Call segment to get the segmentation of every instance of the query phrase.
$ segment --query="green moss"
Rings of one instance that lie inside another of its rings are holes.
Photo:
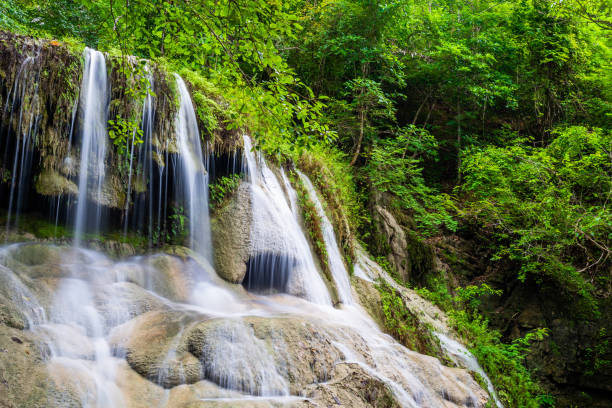
[[[51,170],[49,171],[45,171],[36,178],[35,187],[36,190],[39,194],[48,196],[71,195],[77,196],[78,192],[78,188],[77,185],[57,172]]]
[[[384,324],[385,330],[405,346],[412,350],[425,354],[444,359],[445,355],[436,336],[432,334],[430,328],[425,325],[414,315],[410,311],[406,306],[400,293],[385,282],[379,281],[376,286],[380,295],[382,308],[384,316]]]

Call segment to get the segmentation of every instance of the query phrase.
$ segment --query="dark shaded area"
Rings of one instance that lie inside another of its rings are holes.
[[[259,293],[263,293],[286,292],[289,278],[293,270],[297,265],[297,259],[284,254],[280,254],[272,252],[263,252],[251,257],[248,261],[246,274],[242,284],[247,290]]]

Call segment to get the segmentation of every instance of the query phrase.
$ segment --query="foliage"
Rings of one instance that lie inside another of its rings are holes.
[[[171,214],[169,217],[169,224],[167,229],[165,232],[165,238],[164,242],[168,242],[172,243],[183,244],[183,241],[186,239],[188,230],[187,231],[188,220],[183,207],[171,207]]]
[[[449,211],[452,207],[449,197],[441,194],[426,184],[422,174],[422,161],[428,157],[436,157],[437,142],[427,130],[413,126],[409,126],[397,131],[395,138],[384,139],[375,143],[370,155],[369,162],[366,168],[372,186],[380,192],[393,194],[393,205],[411,213],[421,231],[426,234],[434,233],[438,227],[445,226],[451,231],[456,229],[456,222],[451,216]]]
[[[211,208],[215,208],[221,205],[227,197],[231,195],[238,187],[241,181],[241,174],[233,174],[227,177],[225,176],[221,177],[213,183],[209,184],[209,196],[210,202],[209,204]]]
[[[507,147],[476,148],[466,152],[462,168],[465,180],[461,190],[466,196],[464,216],[473,217],[490,231],[496,240],[496,260],[509,259],[519,263],[518,279],[523,280],[530,276],[541,282],[551,282],[569,296],[579,296],[582,312],[589,313],[596,309],[594,290],[598,286],[609,291],[612,235],[612,211],[606,204],[612,196],[612,132],[603,130],[580,127],[558,128],[554,133],[556,137],[549,146],[534,149],[520,140]]]
[[[127,155],[130,142],[131,140],[134,145],[142,144],[143,132],[138,123],[120,118],[117,119],[108,121],[109,129],[108,133],[114,144],[117,148],[120,155]]]
[[[541,341],[549,333],[548,329],[540,328],[533,331],[508,343],[504,343],[500,332],[490,327],[488,320],[479,313],[479,306],[483,296],[501,296],[501,291],[493,289],[487,283],[478,286],[472,285],[462,288],[457,288],[456,294],[452,299],[452,303],[439,303],[446,311],[455,329],[477,359],[482,367],[490,378],[503,405],[514,407],[541,407],[554,406],[550,396],[543,394],[541,388],[534,379],[534,373],[527,369],[524,361],[532,343],[536,341]],[[419,293],[427,295],[432,293],[420,290]],[[436,296],[443,299],[449,296]],[[437,292],[444,292],[441,287]]]
[[[595,347],[588,347],[586,350],[587,354],[586,363],[587,366],[586,375],[591,376],[602,371],[604,368],[609,367],[612,362],[604,357],[610,352],[610,345],[607,336],[607,330],[603,327],[598,330]]]

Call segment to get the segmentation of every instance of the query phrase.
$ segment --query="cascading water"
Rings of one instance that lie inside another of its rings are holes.
[[[251,238],[252,246],[245,287],[255,289],[277,289],[294,295],[303,297],[313,302],[321,304],[332,304],[326,287],[316,268],[310,248],[295,214],[290,207],[283,190],[276,176],[267,165],[263,157],[256,158],[249,138],[244,135],[244,152],[250,184],[252,203],[252,211]]]
[[[80,108],[82,112],[82,125],[80,155],[80,164],[78,180],[78,199],[75,220],[75,245],[80,245],[86,229],[95,233],[100,231],[101,216],[105,175],[105,162],[107,146],[108,85],[105,57],[101,52],[88,48],[84,50],[85,64],[80,97]]]
[[[154,79],[147,65],[145,69],[147,86],[147,92],[144,100],[141,121],[141,128],[143,136],[142,143],[139,149],[135,129],[132,135],[130,146],[128,182],[127,196],[131,198],[133,190],[144,190],[152,192],[154,184],[153,157],[153,132],[155,116],[154,101]],[[155,200],[151,192],[149,197],[144,194],[138,194],[133,205],[136,219],[135,224],[138,230],[145,230],[148,234],[149,246],[151,246],[154,226],[160,229],[161,221],[159,216],[155,220],[153,207]],[[124,235],[126,235],[130,224],[130,200],[126,200],[124,220]],[[161,208],[162,190],[161,176],[163,178],[164,167],[161,166],[157,191],[158,214]]]
[[[13,129],[14,151],[9,151],[7,142],[3,163],[8,163],[9,154],[12,158],[13,164],[9,172],[10,176],[10,185],[6,226],[7,230],[16,223],[30,187],[31,169],[33,150],[33,146],[36,140],[41,110],[38,99],[38,79],[40,75],[40,69],[37,65],[38,56],[31,56],[25,58],[18,71],[12,91],[9,95],[11,102],[7,100],[3,116],[7,121],[5,140],[8,142]]]
[[[183,204],[186,210],[189,221],[190,247],[209,260],[212,260],[208,198],[208,178],[207,165],[204,159],[195,113],[189,92],[182,78],[176,74],[176,80],[179,96],[179,109],[175,123],[180,153],[180,166],[181,172],[179,182],[182,188]]]
[[[246,278],[241,286],[221,280],[203,259],[212,260],[208,204],[208,173],[193,106],[185,82],[176,75],[179,103],[175,124],[178,154],[163,152],[151,141],[155,115],[151,93],[145,98],[142,117],[143,147],[130,149],[128,187],[131,194],[137,183],[146,184],[147,197],[136,197],[131,219],[144,216],[143,224],[161,224],[170,201],[184,207],[192,251],[180,250],[181,257],[164,254],[152,254],[115,261],[96,251],[79,248],[84,232],[100,229],[100,197],[104,188],[108,88],[104,55],[87,49],[79,107],[81,157],[79,183],[75,246],[60,247],[44,244],[17,244],[0,248],[0,346],[10,348],[8,355],[22,356],[25,345],[38,344],[30,371],[47,389],[25,389],[25,406],[31,406],[29,398],[43,398],[38,406],[129,407],[133,408],[198,406],[267,407],[356,406],[389,406],[391,400],[404,407],[483,407],[484,393],[466,370],[444,367],[437,359],[410,351],[380,330],[354,296],[331,224],[310,180],[300,174],[321,219],[328,262],[343,308],[335,308],[304,233],[297,195],[283,170],[267,164],[263,156],[253,151],[250,138],[244,137],[243,163],[247,168],[249,193],[239,198],[249,202],[249,242]],[[371,283],[373,262],[361,260],[353,279]],[[12,366],[0,365],[3,378],[9,381],[19,377]],[[154,168],[153,154],[165,154],[164,169]],[[20,398],[13,382],[6,390],[15,400]],[[162,179],[166,186],[174,181],[172,190],[162,189]],[[0,364],[4,364],[5,354],[0,347]]]
[[[327,258],[328,264],[336,285],[340,301],[345,304],[351,304],[353,300],[350,283],[348,278],[348,274],[340,253],[333,228],[317,195],[316,191],[309,178],[304,174],[298,171],[298,173],[308,192],[310,197],[314,203],[319,217],[321,221],[321,226],[324,240],[327,251]]]

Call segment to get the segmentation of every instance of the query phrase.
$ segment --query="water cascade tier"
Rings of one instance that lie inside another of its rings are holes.
[[[161,76],[152,64],[141,70],[148,88],[130,109],[141,121],[120,144],[110,137],[111,121],[121,120],[113,99],[117,73],[103,53],[86,48],[74,98],[64,104],[61,129],[55,131],[57,158],[49,160],[49,128],[42,112],[50,99],[42,96],[36,84],[45,84],[38,70],[48,62],[33,50],[25,50],[5,99],[1,127],[2,174],[10,174],[0,186],[0,202],[7,215],[0,254],[0,406],[33,407],[329,407],[484,407],[495,391],[475,360],[455,339],[440,311],[407,289],[397,288],[407,296],[413,296],[426,323],[435,329],[450,367],[434,357],[411,351],[384,332],[367,311],[376,306],[376,281],[393,281],[360,249],[351,277],[338,245],[332,222],[307,175],[268,163],[245,134],[231,150],[219,154],[210,135],[202,135],[189,84],[178,75]],[[294,182],[302,182],[321,222],[326,259],[318,259],[305,227]],[[20,215],[41,211],[54,228],[44,243],[17,229]],[[235,179],[236,189],[213,204],[212,183],[226,176]],[[473,371],[485,378],[488,391],[474,380]],[[162,96],[170,88],[176,89],[176,99]],[[50,205],[26,204],[28,196]],[[34,173],[43,184],[30,185]],[[138,253],[130,239],[142,244]],[[50,243],[60,230],[69,231]]]

